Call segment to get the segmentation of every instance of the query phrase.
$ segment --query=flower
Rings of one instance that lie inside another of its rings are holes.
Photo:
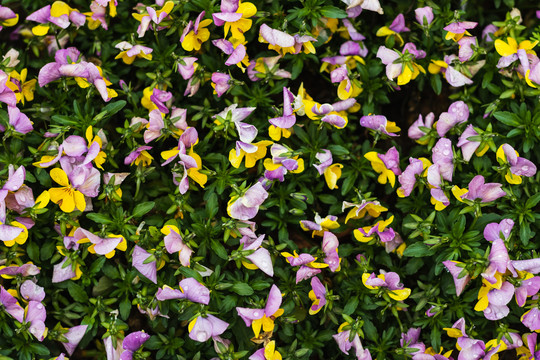
[[[386,184],[388,181],[393,188],[395,184],[395,177],[401,175],[401,171],[399,168],[399,154],[396,148],[392,147],[384,154],[379,154],[375,152],[369,152],[364,155],[365,158],[371,162],[371,165],[375,171],[380,174],[377,181],[381,184]]]
[[[354,236],[358,241],[366,243],[373,239],[374,235],[377,234],[381,242],[385,243],[390,242],[394,239],[396,235],[394,230],[388,226],[393,222],[394,216],[390,216],[387,220],[382,220],[378,221],[375,225],[356,229],[352,232]]]
[[[400,278],[398,274],[394,272],[381,273],[382,272],[376,276],[375,273],[369,274],[365,272],[362,276],[362,281],[365,286],[369,289],[374,290],[380,288],[386,289],[386,293],[387,293],[389,297],[397,301],[402,301],[408,298],[411,293],[411,288],[404,288],[404,284],[400,283]]]
[[[404,85],[415,79],[421,72],[425,74],[425,71],[423,67],[415,63],[413,60],[425,57],[425,51],[418,51],[413,43],[406,43],[403,49],[403,53],[389,49],[384,46],[380,46],[376,55],[386,66],[386,75],[389,80],[394,80],[397,76],[397,86]]]
[[[343,329],[350,326],[349,322],[344,322],[338,329],[338,333],[332,336],[338,345],[339,349],[344,353],[348,355],[349,350],[354,346],[355,348],[355,354],[358,360],[371,360],[372,358],[370,353],[368,349],[364,349],[360,340],[358,333],[354,333],[351,341],[351,330],[345,330]]]
[[[62,343],[70,357],[74,352],[79,343],[82,339],[89,325],[81,325],[75,326],[70,328],[63,336],[68,340]]]
[[[431,166],[431,162],[425,158],[416,159],[411,157],[409,160],[410,163],[398,178],[401,185],[397,190],[397,195],[400,197],[406,197],[410,195],[417,181],[417,177],[421,176],[428,167]]]
[[[131,152],[124,160],[124,165],[134,165],[138,166],[140,163],[142,167],[146,167],[150,165],[153,159],[153,157],[146,151],[153,148],[150,146],[141,146]]]
[[[393,21],[389,27],[385,26],[378,29],[376,36],[380,37],[385,36],[388,38],[393,35],[399,40],[400,45],[401,47],[404,43],[403,39],[400,34],[402,32],[407,32],[411,30],[405,26],[405,21],[404,16],[401,12]]]
[[[225,61],[225,65],[229,66],[233,65],[237,65],[242,71],[246,71],[244,67],[249,65],[249,61],[244,44],[236,42],[233,43],[227,40],[223,39],[212,40],[212,43],[230,57]]]
[[[178,252],[179,259],[182,266],[190,267],[190,258],[193,252],[193,250],[184,243],[179,228],[173,225],[166,225],[161,229],[161,233],[165,234],[164,241],[165,246],[168,253],[171,254]]]
[[[530,161],[519,156],[519,154],[510,144],[503,144],[498,149],[496,153],[497,160],[503,165],[506,165],[507,169],[505,178],[509,184],[521,184],[522,181],[521,176],[531,177],[535,175],[537,170],[535,164]]]
[[[254,16],[257,11],[255,5],[249,2],[242,2],[239,0],[222,0],[220,8],[221,12],[213,13],[212,16],[216,26],[224,26],[224,36],[226,38],[230,30],[232,38],[236,39],[239,43],[243,43],[245,40],[244,33],[250,29],[253,21],[249,18]]]
[[[379,201],[369,201],[362,199],[361,203],[357,204],[345,201],[343,202],[342,207],[343,212],[346,208],[353,207],[349,212],[346,217],[345,222],[346,223],[351,219],[360,219],[364,217],[367,212],[371,217],[375,218],[379,216],[382,212],[389,211],[386,207],[382,206]]]
[[[68,176],[64,170],[60,168],[55,168],[51,170],[50,175],[53,180],[63,187],[49,189],[50,200],[59,205],[61,210],[68,213],[74,211],[76,207],[81,212],[85,210],[86,206],[86,201],[82,192],[76,189],[72,184],[68,178]]]
[[[142,58],[148,60],[152,60],[152,54],[153,50],[152,48],[140,45],[133,45],[125,41],[123,41],[114,46],[116,48],[122,50],[114,59],[122,59],[124,63],[129,65],[133,63],[136,58]]]
[[[332,164],[333,161],[332,154],[329,150],[325,149],[321,149],[324,151],[317,153],[315,157],[320,161],[320,165],[314,164],[312,165],[316,168],[320,175],[324,174],[326,183],[330,190],[337,189],[337,181],[341,176],[341,170],[343,167],[343,165],[338,163]]]
[[[422,145],[426,145],[430,140],[424,137],[428,134],[432,127],[434,122],[435,116],[433,112],[431,112],[426,116],[425,123],[421,113],[415,122],[409,127],[408,131],[408,135],[410,139],[416,140],[416,142]]]
[[[132,266],[136,268],[140,273],[155,284],[157,284],[157,270],[155,257],[151,254],[139,246],[135,245],[132,256]]]
[[[514,221],[510,219],[505,219],[498,223],[489,223],[484,229],[483,235],[486,240],[492,242],[497,239],[501,239],[506,240],[509,238],[511,231],[514,225]]]
[[[259,269],[269,276],[273,277],[274,273],[271,256],[269,251],[261,246],[265,235],[262,235],[256,238],[251,238],[247,235],[240,238],[240,243],[244,251],[253,251],[252,253],[246,256],[242,260],[242,264],[247,268],[252,270]]]
[[[386,135],[394,137],[400,135],[394,133],[402,130],[398,127],[397,127],[395,122],[388,121],[386,117],[382,115],[365,115],[360,120],[360,125]]]
[[[464,267],[460,266],[463,263],[455,261],[447,260],[442,262],[443,264],[451,274],[453,278],[456,291],[456,296],[460,296],[468,282],[472,279],[467,272],[464,272]],[[464,274],[462,277],[462,272]]]
[[[265,201],[268,196],[268,194],[260,182],[257,182],[245,192],[243,196],[234,196],[228,201],[227,212],[231,218],[241,220],[249,220],[256,216],[260,205]]]
[[[190,80],[198,66],[199,65],[195,62],[198,60],[196,57],[181,57],[180,59],[179,57],[177,64],[178,70],[180,74],[184,80]]]
[[[433,10],[430,6],[426,6],[424,7],[415,9],[415,16],[416,20],[420,25],[425,26],[429,26],[432,22],[434,18]]]
[[[138,13],[133,13],[132,15],[136,20],[140,21],[140,25],[138,26],[137,33],[139,36],[139,38],[144,36],[147,30],[151,25],[152,21],[155,25],[159,25],[166,17],[168,17],[174,6],[174,1],[166,1],[161,9],[157,11],[153,8],[148,6],[146,8],[146,12]],[[157,27],[154,29],[158,30],[162,29],[161,27]]]
[[[311,285],[312,289],[309,293],[309,297],[313,302],[313,303],[309,310],[309,315],[313,315],[319,312],[326,304],[326,289],[319,279],[317,277],[313,277],[311,281]]]
[[[55,1],[52,5],[48,5],[38,10],[27,16],[26,20],[38,22],[41,25],[34,26],[32,29],[32,33],[37,36],[42,36],[47,34],[51,23],[63,29],[68,28],[71,22],[78,27],[83,25],[86,21],[86,16],[77,10],[70,7],[63,1]]]
[[[203,284],[199,283],[196,279],[192,278],[187,278],[180,281],[179,286],[180,290],[174,289],[166,285],[162,288],[159,288],[156,294],[156,299],[160,301],[175,299],[186,299],[192,302],[201,304],[208,305],[210,300],[210,292]]]
[[[93,244],[87,249],[91,253],[95,253],[100,255],[104,255],[108,258],[112,258],[115,254],[115,249],[122,251],[127,251],[127,242],[123,236],[119,235],[109,234],[107,238],[101,238],[82,228],[77,228],[74,233],[74,238],[79,244],[84,243],[90,242]]]
[[[0,31],[2,30],[4,26],[8,27],[15,26],[19,20],[19,16],[14,11],[7,7],[1,6],[0,7]]]
[[[312,237],[317,236],[324,236],[324,234],[327,230],[331,230],[339,228],[339,224],[337,221],[337,216],[329,215],[324,218],[322,218],[317,212],[314,218],[315,222],[306,220],[301,220],[300,222],[301,228],[305,231],[312,230]]]
[[[205,11],[202,11],[197,17],[194,24],[190,19],[188,24],[185,28],[181,36],[180,41],[183,49],[187,51],[200,50],[202,44],[208,40],[210,36],[210,31],[206,27],[213,23],[211,19],[202,20],[205,14]]]
[[[278,287],[274,284],[271,288],[268,296],[266,304],[264,309],[256,309],[237,307],[236,309],[239,315],[248,327],[252,326],[256,339],[260,335],[261,327],[264,332],[272,332],[274,328],[274,320],[283,314],[284,310],[280,308],[282,301],[282,295]]]
[[[468,35],[472,35],[466,30],[473,29],[478,23],[474,22],[466,21],[464,22],[454,22],[450,24],[443,28],[447,33],[445,37],[446,40],[452,39],[453,41],[458,42],[463,36]]]
[[[459,201],[468,200],[473,201],[479,199],[483,203],[491,202],[501,197],[506,196],[506,192],[501,189],[502,184],[496,183],[485,183],[485,178],[481,175],[477,175],[470,181],[469,185],[469,189],[459,189],[459,187],[455,186],[451,190]]]
[[[231,84],[230,79],[231,81],[231,78],[228,74],[216,72],[214,72],[211,77],[212,83],[212,88],[214,88],[214,94],[217,94],[218,97],[220,97],[230,88]]]
[[[485,143],[481,148],[482,142],[473,140],[470,138],[479,136],[478,132],[474,129],[473,125],[469,124],[463,132],[458,141],[457,147],[460,147],[465,161],[470,161],[471,157],[475,153],[480,157],[484,155],[487,151],[489,149],[489,145]]]
[[[339,242],[337,238],[334,234],[329,231],[324,231],[322,245],[322,249],[325,255],[324,262],[327,264],[330,271],[335,272],[340,270],[341,259],[338,254],[338,250]]]
[[[22,103],[24,105],[26,101],[32,101],[34,98],[34,93],[37,79],[32,79],[26,82],[27,74],[27,70],[25,67],[19,74],[15,69],[9,73],[9,80],[6,84],[15,94],[17,101]]]
[[[128,334],[124,339],[122,343],[122,347],[125,351],[121,354],[120,360],[132,360],[132,354],[138,350],[151,336],[143,331],[138,331]]]
[[[467,121],[469,116],[469,107],[465,102],[461,101],[456,101],[451,104],[448,109],[448,112],[444,112],[440,115],[438,120],[436,124],[437,132],[440,137],[444,137],[449,130],[455,126],[459,124],[463,123]]]
[[[208,315],[206,316],[199,316],[190,322],[188,326],[189,336],[191,339],[200,342],[205,342],[209,339],[220,335],[226,330],[229,324],[212,315]]]
[[[293,127],[296,122],[296,117],[293,111],[292,104],[294,100],[294,96],[289,89],[283,86],[283,115],[280,117],[272,118],[268,120],[271,125],[269,129],[269,134],[271,138],[275,141],[279,141],[282,136],[286,138],[290,137],[292,133],[290,129]]]

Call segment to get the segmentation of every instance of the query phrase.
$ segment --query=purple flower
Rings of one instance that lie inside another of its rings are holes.
[[[150,97],[150,99],[155,105],[159,110],[161,113],[168,114],[169,110],[165,103],[171,100],[173,96],[172,93],[167,91],[158,89],[159,88],[154,88]]]
[[[220,97],[230,88],[230,82],[231,78],[228,74],[216,72],[214,72],[211,77],[212,82],[212,86],[215,90],[215,92],[219,98]]]
[[[249,220],[256,216],[260,205],[265,201],[268,196],[267,192],[264,188],[261,183],[258,182],[248,189],[243,196],[235,198],[233,197],[229,202],[227,209],[229,216],[234,219],[241,220]]]
[[[207,315],[206,317],[200,316],[190,322],[188,327],[189,333],[189,337],[193,340],[200,342],[205,342],[209,339],[220,335],[226,330],[229,324],[212,315]]]
[[[461,199],[467,199],[473,201],[477,199],[480,199],[482,203],[490,202],[502,197],[506,196],[506,192],[501,189],[502,184],[496,183],[485,183],[485,179],[482,175],[478,175],[473,178],[469,184],[469,188],[468,192],[461,196]]]
[[[184,80],[188,80],[191,79],[198,65],[196,62],[198,59],[195,57],[182,57],[178,60],[177,64],[178,70],[180,74]]]
[[[452,144],[450,140],[445,138],[441,138],[432,149],[432,157],[433,163],[439,167],[439,172],[443,179],[448,181],[452,181],[453,171],[453,155]],[[428,170],[428,181],[433,185],[430,180],[429,169]],[[440,185],[440,178],[439,183]]]
[[[138,331],[130,334],[125,337],[122,344],[122,347],[125,351],[121,355],[120,360],[132,360],[133,356],[133,353],[137,351],[150,337],[150,335],[142,331]]]
[[[155,259],[149,262],[145,263],[152,255],[142,248],[137,245],[135,245],[132,256],[132,266],[136,268],[140,273],[155,284],[157,284],[157,274],[156,261]]]
[[[411,30],[405,26],[405,21],[404,16],[401,12],[393,21],[389,28],[396,33],[407,32]]]
[[[5,267],[0,266],[0,275],[15,276],[19,274],[24,277],[36,275],[40,273],[40,269],[35,265],[31,263],[27,263],[20,266],[12,265]]]
[[[535,175],[537,170],[535,164],[528,160],[518,156],[517,152],[515,150],[510,144],[504,144],[499,147],[496,154],[497,160],[501,163],[507,163],[510,167],[505,177],[508,182],[512,184],[520,184],[522,181],[520,177],[521,176],[531,177]]]
[[[477,41],[476,37],[473,37],[465,36],[458,41],[459,47],[459,59],[461,62],[465,62],[469,60],[473,56],[474,52],[473,48],[472,50],[472,45],[477,46]]]
[[[529,330],[534,331],[540,330],[540,310],[536,307],[534,307],[528,311],[521,316],[521,321]]]
[[[470,161],[471,157],[480,146],[481,142],[472,140],[467,140],[473,136],[480,136],[474,129],[473,125],[469,124],[461,135],[457,144],[458,147],[460,147],[465,161]],[[486,146],[482,149],[481,149],[480,153],[483,154],[484,150],[486,151],[490,147]]]
[[[381,115],[368,115],[364,116],[360,119],[360,125],[367,128],[371,129],[389,136],[398,136],[398,134],[393,134],[401,129],[397,128],[394,122],[389,122],[385,116]]]
[[[460,276],[464,269],[465,268],[457,265],[462,263],[455,261],[447,260],[443,262],[444,266],[448,269],[453,278],[456,290],[456,296],[460,296],[464,289],[467,284],[471,279],[468,273],[466,271],[464,276]]]
[[[408,131],[408,135],[410,139],[416,140],[420,139],[427,134],[426,130],[419,127],[424,127],[430,129],[432,128],[434,122],[435,116],[433,112],[431,112],[426,116],[425,123],[421,113],[417,120],[409,127]],[[421,144],[426,144],[427,142],[421,142]]]
[[[278,317],[283,313],[283,309],[280,309],[282,301],[282,294],[278,287],[274,284],[270,289],[266,304],[264,309],[256,309],[237,307],[236,309],[239,315],[248,327],[252,326],[256,337],[258,337],[261,329],[261,326],[264,331],[272,331],[274,327],[273,319],[270,317]]]
[[[358,360],[371,360],[372,358],[370,353],[368,349],[364,349],[362,345],[358,334],[355,334],[352,341],[349,341],[350,337],[350,330],[346,330],[338,333],[338,334],[333,335],[334,340],[337,342],[338,346],[342,352],[348,355],[349,350],[353,347],[355,347],[355,354]]]
[[[415,185],[418,176],[422,174],[424,170],[424,164],[421,160],[410,157],[409,160],[410,163],[404,171],[398,176],[398,180],[401,186],[397,191],[400,197],[406,197],[410,195]]]
[[[426,6],[424,7],[415,9],[415,17],[417,22],[421,25],[425,26],[429,26],[432,22],[434,18],[433,10],[430,6]]]
[[[336,236],[332,232],[328,231],[324,231],[322,245],[322,249],[325,255],[324,263],[328,264],[329,268],[332,272],[339,271],[341,259],[338,254],[338,250],[339,242]]]
[[[62,343],[70,357],[74,352],[79,343],[82,339],[87,329],[88,325],[81,325],[75,326],[70,328],[64,335],[68,341]]]
[[[12,106],[8,106],[9,125],[13,126],[15,131],[21,134],[26,134],[33,130],[32,122],[29,119],[29,118],[16,107]]]
[[[167,225],[160,231],[167,236],[164,237],[164,242],[167,252],[171,254],[178,252],[180,262],[183,266],[190,267],[190,260],[193,250],[186,245],[183,241],[180,231],[176,226],[171,225]]]
[[[27,280],[21,284],[19,291],[20,294],[23,299],[28,301],[33,300],[33,301],[42,302],[45,297],[45,293],[44,288],[38,285],[34,282],[30,280]]]
[[[76,228],[74,235],[75,240],[79,243],[91,242],[92,244],[89,250],[91,253],[95,253],[101,255],[105,255],[109,258],[113,256],[116,248],[124,241],[123,237],[119,236],[112,237],[108,238],[102,238],[94,234],[89,231],[82,228]]]
[[[464,21],[466,22],[454,22],[442,28],[448,32],[445,38],[447,40],[452,39],[457,42],[465,35],[470,35],[467,30],[475,28],[478,23],[474,22]]]
[[[16,298],[14,297],[6,290],[0,284],[0,303],[3,307],[5,311],[18,321],[18,322],[23,323],[24,319],[25,313],[24,309],[20,306]]]
[[[516,302],[521,308],[525,305],[527,297],[534,296],[532,295],[537,295],[540,290],[540,277],[536,276],[530,278],[526,278],[521,281],[521,285],[515,289],[515,296]]]
[[[15,94],[12,89],[11,89],[6,85],[8,80],[9,80],[9,77],[4,71],[0,70],[0,102],[4,102],[5,103],[9,106],[15,107],[17,102],[17,99]]]
[[[514,225],[514,221],[510,219],[505,219],[498,223],[491,223],[486,226],[483,233],[484,237],[487,241],[493,242],[495,240],[500,239],[507,240],[509,237],[512,229]]]
[[[448,112],[443,112],[439,117],[439,119],[436,125],[438,133],[440,137],[444,137],[447,132],[452,128],[457,125],[463,123],[467,121],[469,116],[469,109],[466,103],[462,101],[456,101],[449,106]]]
[[[318,277],[313,277],[311,281],[311,285],[312,289],[309,293],[309,297],[313,302],[313,303],[309,310],[309,315],[313,315],[319,312],[326,304],[326,288],[321,282]]]
[[[208,305],[210,300],[210,291],[203,285],[193,278],[186,278],[179,282],[180,291],[166,286],[157,290],[156,299],[160,301],[175,299],[186,299],[192,302]]]
[[[225,65],[229,66],[233,65],[237,65],[242,68],[241,62],[245,59],[247,65],[246,50],[244,45],[240,43],[235,47],[231,42],[225,39],[218,39],[212,41],[213,45],[217,47],[222,51],[229,56],[225,62]]]
[[[302,265],[298,270],[296,276],[296,284],[304,280],[306,280],[320,273],[321,269],[317,268],[313,268],[308,266]]]
[[[272,277],[274,275],[274,271],[271,257],[269,251],[261,246],[265,235],[262,235],[254,239],[244,235],[241,240],[240,238],[240,243],[243,244],[243,250],[254,250],[254,252],[244,258],[248,260],[257,268],[258,268],[266,274]],[[244,263],[247,268],[249,266]]]

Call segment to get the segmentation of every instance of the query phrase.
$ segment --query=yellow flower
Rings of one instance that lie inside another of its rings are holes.
[[[12,240],[7,241],[3,241],[3,244],[8,247],[11,247],[15,245],[15,243],[16,243],[20,245],[24,244],[28,238],[28,229],[22,224],[16,221],[13,221],[8,225],[22,229],[22,231],[17,237]],[[2,222],[0,222],[1,226]]]
[[[197,164],[197,168],[189,168],[187,171],[189,177],[196,182],[203,188],[207,181],[207,175],[199,172],[200,169],[202,169],[202,162],[200,156],[194,152],[192,148],[191,148],[188,154],[190,156],[195,160]]]
[[[376,34],[377,37],[384,37],[388,38],[393,35],[399,40],[399,46],[403,46],[404,42],[404,41],[401,35],[398,33],[392,30],[388,27],[386,26],[382,26],[384,27],[379,28]]]
[[[57,168],[53,168],[50,173],[51,178],[62,187],[58,188],[52,188],[49,190],[50,200],[59,205],[61,210],[68,213],[74,211],[76,208],[82,212],[86,207],[86,202],[83,194],[79,191],[73,188],[70,183],[67,175],[64,170]]]
[[[340,100],[344,100],[357,97],[363,90],[358,80],[354,79],[353,80],[343,79],[345,80],[341,81],[338,87],[338,91],[337,93]],[[349,86],[349,90],[345,89]]]
[[[226,37],[230,29],[231,33],[231,37],[237,39],[243,43],[245,40],[244,33],[250,29],[253,21],[249,18],[255,15],[257,11],[257,9],[255,5],[249,2],[239,2],[238,8],[235,12],[241,14],[241,18],[233,22],[225,22],[224,27],[224,37]]]
[[[530,42],[532,41],[527,40],[520,42],[519,45],[515,39],[511,37],[507,37],[507,43],[500,39],[496,39],[494,43],[495,48],[499,55],[504,57],[516,54],[518,50],[525,50],[529,54],[534,55],[536,53],[532,50],[538,43],[538,41]]]
[[[237,153],[235,148],[231,149],[229,153],[229,160],[234,168],[238,168],[242,162],[245,156],[245,167],[250,168],[254,166],[257,161],[265,157],[267,152],[267,146],[271,145],[273,141],[264,140],[259,142],[251,144],[256,146],[256,150],[252,153],[248,153],[242,149],[240,149],[240,154]]]
[[[275,342],[276,341],[272,340],[265,347],[264,352],[264,356],[266,360],[282,360],[282,356],[281,355],[275,348]]]
[[[327,185],[328,186],[330,190],[336,189],[338,188],[337,184],[337,180],[341,177],[342,173],[341,168],[342,170],[343,166],[344,165],[337,163],[331,165],[324,170],[324,175]]]
[[[200,50],[202,44],[208,40],[210,36],[210,31],[205,28],[212,23],[212,19],[205,19],[200,22],[198,28],[193,28],[186,34],[181,42],[182,48],[187,51],[197,50],[196,51]]]
[[[102,147],[102,140],[98,135],[94,136],[93,135],[93,127],[89,126],[86,131],[85,136],[88,143],[88,147],[89,149],[94,142],[96,142],[99,146],[101,150]],[[103,170],[102,166],[106,159],[106,153],[100,150],[98,154],[94,160],[93,160],[96,165],[99,169]]]
[[[269,135],[273,141],[278,141],[282,138],[280,137],[288,138],[291,136],[292,132],[290,129],[280,128],[273,125],[270,125],[269,130]]]
[[[11,27],[17,24],[19,19],[19,15],[15,13],[15,17],[14,17],[7,19],[0,20],[0,26]]]
[[[402,66],[402,71],[400,75],[398,76],[397,80],[397,84],[400,85],[404,85],[413,80],[422,72],[424,74],[426,73],[424,68],[420,65],[417,64],[413,62],[408,62],[410,63],[404,63]]]
[[[503,281],[501,273],[497,272],[494,277],[497,281],[494,285],[485,279],[482,279],[482,286],[478,294],[478,301],[474,308],[475,311],[483,311],[489,306],[489,302],[488,295],[491,289],[501,289]]]
[[[395,178],[396,178],[395,174],[392,170],[388,169],[384,163],[379,157],[377,152],[371,152],[365,153],[364,157],[371,162],[371,165],[376,172],[380,174],[377,181],[381,184],[385,184],[389,181],[393,188],[395,184]]]
[[[262,318],[258,319],[252,321],[252,328],[256,337],[259,337],[261,327],[264,332],[271,332],[273,331],[275,326],[274,321],[277,317],[281,316],[284,312],[284,309],[278,309],[274,314],[269,317],[267,317],[265,313]]]
[[[22,102],[23,106],[25,104],[25,100],[28,101],[32,101],[34,98],[34,93],[37,80],[33,79],[26,82],[27,72],[26,68],[21,71],[20,75],[15,69],[10,73],[8,82],[6,83],[7,87],[14,91],[16,96],[17,102]]]

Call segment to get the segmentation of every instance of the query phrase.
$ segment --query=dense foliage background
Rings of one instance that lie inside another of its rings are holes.
[[[538,4],[530,1],[346,1],[312,0],[284,1],[185,0],[146,2],[105,0],[56,2],[22,0],[1,2],[0,11],[0,128],[3,132],[0,157],[0,359],[147,359],[339,359],[449,359],[532,358],[537,350],[540,277],[538,230],[540,135],[540,62],[534,51],[540,38]]]

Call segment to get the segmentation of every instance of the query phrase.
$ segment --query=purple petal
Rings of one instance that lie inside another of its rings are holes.
[[[151,254],[137,245],[135,245],[134,250],[132,256],[132,266],[136,268],[139,272],[151,281],[157,285],[157,275],[156,260],[146,264],[144,262]]]
[[[150,337],[150,335],[142,331],[138,331],[130,334],[125,337],[122,345],[123,349],[128,350],[134,352],[138,350]]]
[[[187,278],[180,281],[179,285],[181,289],[185,294],[187,299],[193,302],[200,303],[208,306],[210,299],[210,291],[203,285],[193,278]]]
[[[78,325],[80,326],[75,326],[69,329],[67,333],[64,334],[68,341],[69,342],[63,344],[70,357],[73,354],[80,341],[81,341],[87,329],[88,325]]]

